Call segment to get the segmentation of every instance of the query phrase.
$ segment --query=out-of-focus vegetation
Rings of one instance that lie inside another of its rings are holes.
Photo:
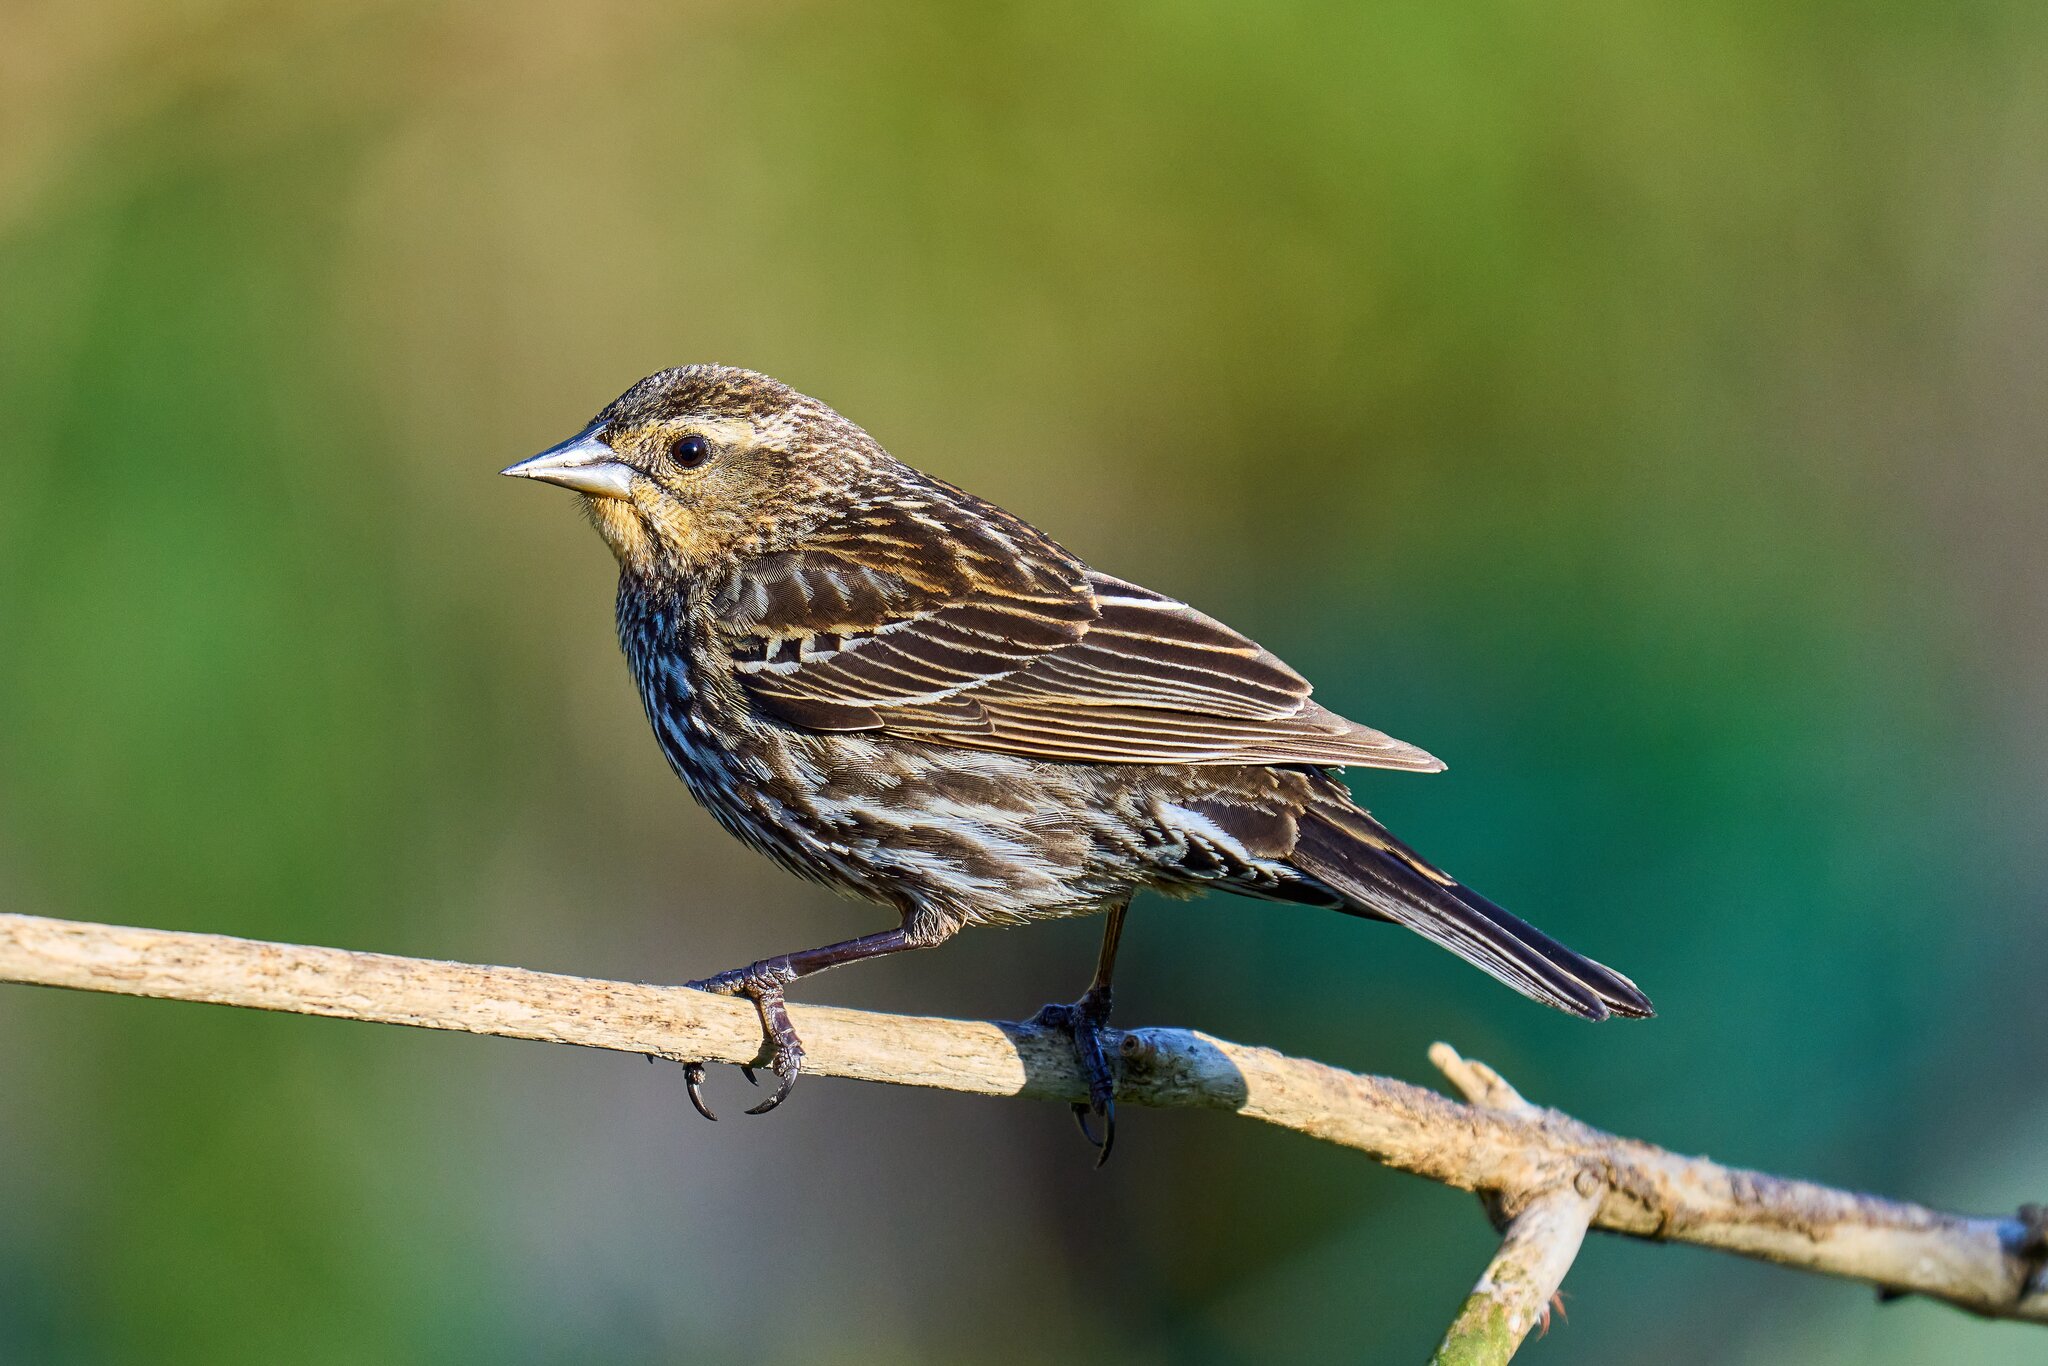
[[[1232,900],[1142,904],[1128,937],[1120,1011],[1414,1077],[1441,1036],[1592,1121],[1743,1162],[1968,1208],[2039,1198],[2048,1158],[2044,783],[2048,783],[2048,386],[2048,10],[2037,4],[1619,3],[1048,6],[40,2],[0,9],[0,893],[8,909],[673,981],[880,924],[731,845],[662,768],[611,642],[609,558],[563,498],[492,477],[658,366],[706,358],[763,368],[839,405],[905,458],[1013,506],[1107,569],[1188,596],[1311,672],[1331,704],[1446,756],[1446,777],[1360,776],[1374,808],[1469,881],[1645,984],[1663,1017],[1595,1029],[1542,1011],[1418,941],[1347,919]],[[1100,1175],[1060,1110],[811,1081],[771,1120],[701,1124],[672,1069],[562,1050],[144,1002],[0,990],[0,1360],[42,1363],[1324,1361],[1420,1359],[1458,1302],[1491,1239],[1471,1200],[1243,1122],[1138,1112]],[[1532,1362],[1893,1363],[2037,1360],[2040,1334],[1702,1255],[1599,1242],[1571,1278],[1571,1321],[1528,1349]],[[1092,961],[1092,924],[995,933],[819,982],[812,999],[1010,1017],[1077,991]]]

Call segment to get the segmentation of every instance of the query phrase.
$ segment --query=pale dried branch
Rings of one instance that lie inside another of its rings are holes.
[[[1505,1206],[1512,1193],[1482,1192],[1482,1199],[1497,1225],[1505,1222],[1504,1241],[1452,1322],[1430,1366],[1500,1366],[1509,1361],[1533,1327],[1548,1324],[1551,1307],[1602,1201],[1603,1189],[1598,1173],[1583,1167],[1561,1184],[1527,1193],[1511,1213]],[[1499,1073],[1480,1061],[1461,1057],[1449,1044],[1432,1045],[1429,1058],[1475,1106],[1538,1120],[1543,1111],[1523,1098]]]
[[[1569,1186],[1534,1196],[1510,1222],[1503,1243],[1451,1325],[1431,1361],[1431,1366],[1497,1366],[1508,1361],[1538,1322],[1547,1324],[1553,1299],[1578,1252],[1599,1202],[1597,1185],[1590,1197]]]
[[[1476,1106],[1533,1117],[1540,1116],[1542,1110],[1528,1101],[1493,1068],[1481,1061],[1462,1057],[1449,1043],[1439,1042],[1431,1046],[1428,1056],[1431,1062]]]
[[[1492,1193],[1509,1209],[1589,1173],[1599,1192],[1592,1227],[1632,1236],[1685,1242],[1940,1299],[1986,1316],[2048,1322],[2039,1218],[1971,1218],[1725,1166],[1601,1132],[1555,1111],[1527,1113],[1462,1104],[1430,1090],[1177,1029],[1141,1029],[1120,1035],[1121,1097],[1129,1103],[1227,1110],[1363,1151],[1387,1165],[1465,1190]],[[0,914],[0,981],[233,1005],[722,1062],[762,1062],[758,1022],[747,1004],[683,989],[204,935]],[[992,1095],[1078,1101],[1086,1091],[1063,1037],[1027,1026],[909,1017],[822,1007],[792,1007],[811,1073]]]

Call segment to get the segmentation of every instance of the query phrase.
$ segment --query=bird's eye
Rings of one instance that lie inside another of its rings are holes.
[[[679,467],[692,468],[702,465],[709,459],[712,453],[710,442],[700,434],[690,433],[677,438],[669,447],[669,456]]]

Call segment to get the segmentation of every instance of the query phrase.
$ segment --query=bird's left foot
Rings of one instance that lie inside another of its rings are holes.
[[[795,976],[784,963],[772,959],[684,984],[690,989],[721,995],[749,997],[758,1008],[770,1054],[770,1066],[779,1080],[778,1088],[765,1100],[745,1112],[751,1115],[765,1114],[787,1099],[801,1070],[805,1052],[789,1017],[783,989]],[[700,1060],[684,1063],[686,1085],[693,1106],[709,1121],[717,1118],[702,1095],[706,1069]],[[741,1066],[749,1082],[756,1082],[752,1067]]]
[[[1112,995],[1106,987],[1093,987],[1077,1001],[1068,1005],[1043,1006],[1029,1022],[1034,1025],[1066,1031],[1071,1035],[1075,1057],[1088,1084],[1089,1102],[1074,1102],[1072,1108],[1085,1139],[1098,1149],[1097,1168],[1107,1162],[1113,1147],[1116,1131],[1115,1103],[1116,1077],[1103,1046],[1102,1033],[1107,1028]],[[1100,1138],[1091,1124],[1091,1116],[1101,1125]]]

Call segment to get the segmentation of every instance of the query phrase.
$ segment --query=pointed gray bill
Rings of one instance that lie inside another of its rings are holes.
[[[618,458],[617,454],[596,435],[598,428],[594,425],[572,438],[505,469],[501,473],[508,476],[536,479],[569,488],[589,496],[628,499],[635,470]]]

